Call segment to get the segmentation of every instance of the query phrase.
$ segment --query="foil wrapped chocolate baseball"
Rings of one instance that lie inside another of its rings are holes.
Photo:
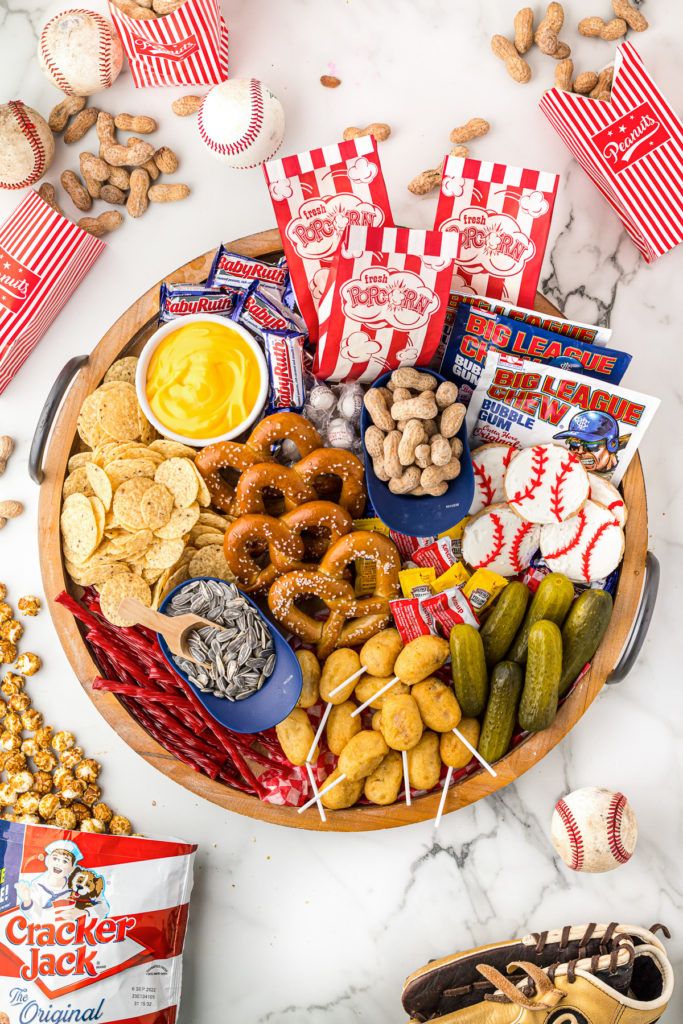
[[[97,12],[80,8],[67,10],[57,14],[46,23],[39,36],[38,57],[42,70],[54,85],[68,95],[87,96],[110,87],[119,75],[123,60],[123,49],[121,41],[111,22]]]
[[[234,168],[243,169],[255,167],[272,157],[280,147],[284,136],[285,118],[281,103],[263,83],[255,79],[232,79],[215,86],[204,98],[198,113],[197,125],[202,142],[214,157]]]
[[[40,179],[52,162],[55,150],[54,136],[46,121],[38,112],[19,101],[11,101],[0,106],[0,188],[13,189],[23,188],[32,185]]]

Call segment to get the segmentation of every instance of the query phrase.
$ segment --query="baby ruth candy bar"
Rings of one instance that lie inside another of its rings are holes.
[[[240,293],[233,288],[218,286],[174,284],[161,282],[160,293],[159,323],[165,323],[183,316],[200,313],[206,313],[230,318]]]
[[[284,256],[275,265],[255,258],[241,255],[230,251],[222,244],[216,252],[207,281],[211,285],[225,285],[242,290],[250,285],[254,281],[258,281],[266,287],[271,288],[282,298],[289,286],[289,274]]]
[[[500,350],[517,357],[550,364],[601,380],[619,383],[631,361],[630,354],[614,349],[594,345],[566,337],[539,326],[534,326],[500,313],[493,313],[474,307],[467,302],[460,302],[440,368],[443,375],[457,383],[460,400],[467,404],[481,374],[488,352],[492,349]]]

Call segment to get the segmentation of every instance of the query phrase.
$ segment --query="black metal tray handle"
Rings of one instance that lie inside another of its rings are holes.
[[[649,629],[657,598],[660,580],[660,564],[653,552],[647,551],[645,567],[645,578],[640,602],[629,638],[618,663],[607,680],[607,684],[615,684],[624,680],[631,670],[638,658]]]
[[[29,456],[29,474],[34,483],[41,484],[44,478],[42,463],[45,449],[55,415],[68,388],[78,370],[88,362],[88,355],[74,357],[67,362],[58,375],[49,393],[40,415],[32,441]]]

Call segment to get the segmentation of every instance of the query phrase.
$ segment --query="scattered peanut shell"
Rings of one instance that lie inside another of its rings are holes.
[[[122,190],[111,184],[106,184],[101,186],[100,191],[100,198],[105,202],[115,205],[124,205],[126,202],[126,195]]]
[[[98,238],[108,233],[117,229],[123,222],[123,215],[118,211],[111,210],[103,213],[96,217],[86,217],[79,219],[78,224],[79,227]]]
[[[177,170],[179,163],[178,159],[173,150],[166,146],[163,146],[154,153],[153,160],[160,172],[169,174],[173,173]]]
[[[385,140],[391,135],[391,129],[389,125],[385,123],[374,122],[363,128],[349,127],[343,130],[343,139],[346,141],[365,136],[373,136],[378,143]]]
[[[196,95],[186,95],[173,101],[171,107],[174,113],[178,116],[184,117],[197,113],[204,98]]]
[[[93,107],[89,107],[81,110],[72,120],[64,133],[63,139],[65,143],[70,144],[81,140],[96,123],[98,119],[99,111]]]
[[[490,130],[490,126],[489,122],[482,118],[474,118],[470,119],[463,125],[453,129],[449,136],[451,143],[459,144],[467,142],[484,135]]]
[[[48,124],[52,131],[60,133],[66,128],[69,118],[78,113],[85,108],[87,101],[85,97],[75,96],[68,96],[55,106],[50,113],[48,120]]]
[[[180,183],[175,184],[156,184],[151,186],[148,191],[148,197],[151,202],[169,202],[178,201],[187,198],[190,193],[190,189],[188,185]]]
[[[516,49],[520,55],[525,54],[531,47],[533,43],[533,26],[534,16],[532,7],[526,7],[521,9],[515,14],[514,21],[514,44]]]
[[[148,191],[150,187],[150,179],[147,171],[143,168],[135,168],[130,175],[130,190],[127,202],[127,211],[130,216],[134,218],[140,217],[148,207]]]
[[[341,84],[341,80],[337,76],[329,75],[322,75],[320,78],[320,82],[324,87],[329,88],[337,88]]]
[[[158,126],[154,118],[144,115],[133,115],[125,113],[114,116],[114,124],[117,130],[138,132],[142,134],[148,134],[157,130]]]
[[[61,173],[60,180],[62,186],[69,196],[76,207],[83,212],[90,210],[92,206],[92,198],[78,175],[74,171],[67,170]]]
[[[52,207],[55,211],[63,216],[63,212],[58,202],[55,186],[48,182],[43,182],[38,188],[38,192],[42,199]],[[4,466],[2,462],[2,454],[0,450],[0,475],[4,470]]]

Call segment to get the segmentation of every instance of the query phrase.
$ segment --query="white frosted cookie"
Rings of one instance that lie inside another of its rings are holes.
[[[473,500],[468,514],[473,515],[485,507],[505,501],[503,484],[506,470],[513,456],[517,450],[513,445],[490,443],[481,446],[471,453],[475,487]]]
[[[623,556],[625,540],[623,531],[616,517],[608,508],[592,500],[588,500],[576,515],[565,523],[545,525],[541,528],[540,546],[542,555],[551,571],[563,573],[572,581],[588,583],[604,579],[619,565]]]
[[[625,503],[619,491],[609,480],[595,473],[589,473],[590,493],[590,498],[609,509],[615,516],[622,527],[626,524],[628,513]]]
[[[484,509],[470,519],[464,530],[462,540],[462,558],[473,568],[485,567],[503,576],[515,576],[527,569],[539,545],[540,529],[538,525],[522,520],[505,504],[495,504]]]
[[[576,514],[588,497],[589,493],[588,474],[577,457],[563,446],[550,443],[522,449],[511,460],[506,472],[504,484],[505,499],[516,513],[528,521],[541,524],[562,522]]]

